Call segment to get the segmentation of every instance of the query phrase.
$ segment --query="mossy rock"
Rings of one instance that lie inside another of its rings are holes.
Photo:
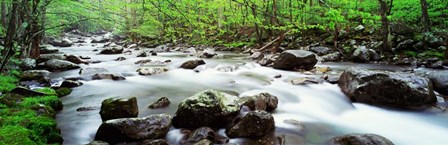
[[[72,89],[71,88],[67,88],[63,87],[63,88],[56,89],[56,93],[58,97],[63,97],[69,95],[72,91]]]

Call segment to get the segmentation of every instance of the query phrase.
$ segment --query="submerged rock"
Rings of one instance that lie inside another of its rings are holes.
[[[153,109],[154,109],[166,107],[167,106],[171,103],[167,97],[163,97],[157,100],[157,101],[152,104],[147,107]]]
[[[384,137],[379,135],[373,134],[349,134],[347,135],[335,137],[329,140],[328,143],[328,144],[333,145],[394,145],[391,141]]]
[[[269,112],[274,110],[277,108],[278,102],[278,98],[275,96],[268,93],[262,93],[255,95],[241,98],[241,101],[243,105],[248,107],[252,110],[258,110],[269,111]]]
[[[122,118],[137,117],[138,113],[138,106],[136,97],[131,97],[133,98],[110,98],[103,101],[102,104],[100,114],[103,121],[109,120],[112,119]]]
[[[275,124],[273,116],[269,113],[265,111],[252,111],[241,117],[239,117],[233,120],[233,122],[226,127],[226,131],[225,132],[228,137],[233,138],[243,137],[244,138],[258,138],[262,137],[275,129]]]
[[[275,61],[273,67],[276,69],[288,70],[299,69],[311,70],[317,62],[318,61],[315,54],[313,52],[302,50],[288,50],[280,54],[279,58]]]
[[[159,67],[144,67],[140,68],[136,71],[141,75],[154,75],[163,73],[168,71],[168,69],[167,68]]]
[[[131,118],[115,119],[106,121],[101,124],[96,134],[95,140],[107,141],[106,142],[113,144],[125,142],[133,142],[147,140],[157,139],[165,137],[169,130],[171,126],[171,116],[164,114],[156,114],[152,115],[142,118]]]
[[[125,80],[126,78],[124,76],[112,74],[95,74],[92,76],[92,80],[101,80],[105,79],[114,80]]]
[[[180,68],[187,69],[194,69],[198,66],[201,65],[206,64],[204,60],[191,60],[184,62],[180,67]]]
[[[83,85],[83,83],[79,81],[69,80],[64,80],[60,86],[60,87],[71,88],[77,87]]]
[[[68,70],[81,68],[78,65],[68,61],[55,59],[52,59],[50,60],[45,63],[45,67],[51,71],[63,71]]]
[[[238,99],[236,96],[232,96],[228,94],[212,90],[205,90],[194,95],[182,101],[179,105],[175,115],[173,119],[173,125],[178,128],[188,128],[192,129],[197,128],[204,126],[215,128],[221,128],[226,126],[233,118],[237,116],[240,110],[240,106],[238,103]]]
[[[123,47],[119,46],[113,46],[102,50],[100,53],[101,54],[120,54],[124,51]]]
[[[353,102],[360,102],[369,104],[384,105],[409,108],[426,106],[436,102],[436,98],[433,91],[432,85],[429,79],[422,77],[410,74],[394,72],[364,70],[364,69],[352,67],[344,71],[341,76],[338,83],[343,93],[347,95]]]

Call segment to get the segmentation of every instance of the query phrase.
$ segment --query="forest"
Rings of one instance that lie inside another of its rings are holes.
[[[146,145],[185,144],[311,144],[315,145],[378,144],[384,145],[401,144],[445,144],[448,131],[447,119],[448,90],[448,0],[443,0],[0,0],[0,145],[57,144],[142,144]]]

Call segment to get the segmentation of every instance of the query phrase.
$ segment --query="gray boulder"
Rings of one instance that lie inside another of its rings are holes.
[[[37,63],[36,59],[29,58],[25,58],[21,60],[21,64],[19,65],[22,70],[30,70],[36,68],[37,64]]]
[[[334,52],[332,53],[331,53],[321,56],[322,61],[326,62],[339,61],[341,60],[341,54],[338,52]]]
[[[138,113],[138,106],[136,97],[131,97],[133,98],[110,98],[103,101],[102,104],[100,114],[103,121],[109,120],[112,119],[122,118],[137,117]]]
[[[161,108],[166,107],[171,103],[169,99],[167,97],[163,97],[159,99],[155,102],[148,106],[148,108],[153,109]]]
[[[59,52],[59,49],[56,48],[49,45],[40,45],[39,50],[40,48],[40,54],[48,54],[55,53]]]
[[[212,90],[205,90],[194,95],[182,101],[179,105],[175,115],[173,119],[173,123],[174,127],[181,128],[188,128],[193,129],[198,128],[204,126],[215,128],[221,128],[226,126],[232,119],[238,115],[240,110],[240,106],[238,103],[238,97],[234,96],[224,93]]]
[[[369,104],[390,106],[407,108],[420,107],[431,104],[436,102],[436,98],[434,94],[432,85],[429,79],[411,74],[395,72],[377,71],[366,70],[352,67],[344,71],[341,75],[338,84],[344,94],[345,94],[354,102],[360,102]]]
[[[37,59],[38,63],[45,62],[49,60],[54,59],[65,60],[66,56],[63,54],[41,54],[38,59],[38,61]]]
[[[123,47],[119,46],[112,46],[107,48],[106,48],[102,50],[101,50],[100,54],[120,54],[124,51]]]
[[[248,107],[252,110],[258,110],[269,111],[269,112],[274,110],[277,108],[278,104],[278,98],[275,96],[268,93],[261,93],[253,96],[249,96],[241,98],[241,101],[243,105]]]
[[[107,142],[111,144],[115,144],[125,142],[133,142],[147,140],[157,139],[165,137],[169,130],[171,126],[171,116],[164,114],[156,114],[152,115],[142,118],[131,118],[115,119],[106,121],[101,124],[95,136],[95,140],[99,140]]]
[[[184,62],[180,67],[180,68],[187,69],[193,69],[200,65],[206,64],[204,60],[191,60]]]
[[[262,137],[270,132],[275,130],[275,124],[273,116],[269,113],[265,111],[252,111],[241,117],[239,117],[235,118],[233,122],[227,126],[225,132],[228,137],[233,138],[241,138],[239,137],[248,138],[258,138]]]
[[[77,87],[83,85],[83,83],[79,81],[69,80],[65,80],[61,83],[60,87],[67,88],[72,88]]]
[[[328,144],[333,145],[394,145],[391,141],[384,137],[379,135],[373,134],[347,134],[349,135],[338,136],[333,138],[328,141]]]
[[[356,62],[369,62],[371,58],[371,56],[369,50],[365,47],[367,46],[360,46],[353,52],[352,57],[353,61]]]
[[[78,65],[68,61],[55,59],[50,59],[52,60],[48,60],[45,64],[45,66],[48,70],[53,71],[63,71],[68,70],[81,68]]]
[[[318,61],[315,54],[313,52],[302,50],[287,50],[280,54],[279,58],[275,61],[273,67],[276,69],[289,70],[298,69],[302,69],[309,70],[313,69],[315,65]]]
[[[434,89],[435,90],[440,93],[446,95],[448,95],[448,70],[434,70],[430,71],[420,70],[416,70],[415,73],[422,76],[429,78],[432,81]]]

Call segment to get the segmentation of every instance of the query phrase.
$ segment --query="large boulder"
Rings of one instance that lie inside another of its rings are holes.
[[[65,80],[61,83],[60,87],[65,88],[72,88],[77,87],[83,85],[83,83],[79,81],[71,80]]]
[[[40,49],[40,54],[48,54],[55,53],[59,52],[59,49],[56,48],[49,45],[42,45],[38,48]]]
[[[379,135],[373,134],[347,134],[349,135],[338,136],[333,138],[328,141],[328,144],[333,145],[394,145],[391,141],[384,137]]]
[[[66,60],[76,64],[87,64],[89,63],[85,61],[78,56],[72,55],[66,55],[65,61]]]
[[[366,47],[367,46],[360,46],[353,52],[352,57],[353,61],[356,62],[366,62],[370,61],[371,57],[369,51]]]
[[[215,139],[215,133],[213,129],[209,127],[201,127],[197,129],[190,134],[189,134],[187,139],[181,142],[181,144],[192,144],[190,145],[196,144],[200,142],[204,142],[203,140],[209,140],[205,142],[209,142],[210,142],[212,145]]]
[[[63,54],[41,54],[38,59],[38,61],[37,59],[38,63],[45,62],[49,60],[54,59],[65,60],[66,56]]]
[[[448,95],[448,70],[434,70],[430,71],[420,70],[416,70],[415,73],[422,76],[429,78],[432,81],[434,89],[435,90],[440,93],[446,95]]]
[[[180,67],[180,68],[189,69],[194,69],[198,66],[201,65],[206,64],[204,60],[191,60],[184,62]]]
[[[243,105],[248,107],[252,110],[257,110],[272,111],[276,109],[278,104],[278,98],[275,96],[268,93],[262,93],[255,95],[241,98],[242,103]]]
[[[27,70],[22,73],[20,77],[20,81],[31,81],[36,80],[40,82],[40,81],[44,81],[46,82],[48,81],[48,77],[50,73],[49,71],[45,70]]]
[[[138,106],[136,97],[131,97],[133,98],[110,98],[103,101],[102,104],[100,114],[103,121],[109,120],[112,119],[122,118],[137,117],[138,113]]]
[[[359,68],[352,67],[343,72],[338,83],[343,93],[347,95],[353,102],[360,102],[370,104],[409,108],[426,106],[436,102],[436,98],[431,84],[429,79],[411,74],[395,72],[377,71],[366,70]]]
[[[37,63],[36,59],[29,58],[25,58],[21,60],[21,64],[19,65],[22,70],[30,70],[36,68],[37,64]]]
[[[98,129],[97,134],[96,132],[95,140],[99,140],[114,144],[125,142],[133,142],[147,140],[157,139],[165,137],[169,130],[171,126],[171,121],[172,117],[170,115],[162,114],[156,114],[141,118],[131,118],[115,119],[106,121],[102,123]]]
[[[66,38],[59,40],[54,39],[49,41],[48,42],[48,43],[54,46],[61,47],[69,47],[73,45],[73,42],[70,40]]]
[[[143,67],[141,68],[140,68],[136,71],[140,74],[139,75],[149,76],[147,75],[154,75],[163,73],[168,71],[168,69],[163,67]]]
[[[192,129],[197,128],[204,126],[215,128],[221,128],[226,126],[232,119],[238,115],[240,110],[240,106],[238,103],[238,97],[227,94],[222,92],[211,90],[205,90],[194,95],[182,101],[179,105],[176,114],[173,119],[173,125],[178,128],[188,128]]]
[[[124,51],[123,47],[119,46],[112,46],[107,48],[106,48],[102,50],[101,50],[100,54],[120,54]]]
[[[269,113],[265,111],[252,111],[241,117],[237,117],[239,118],[234,119],[234,121],[226,127],[226,131],[225,132],[228,137],[233,138],[237,138],[241,137],[246,138],[258,138],[262,137],[272,131],[275,130],[275,124],[273,116]]]
[[[48,60],[45,64],[45,66],[48,70],[53,71],[64,71],[66,70],[77,69],[81,67],[79,66],[78,65],[68,61],[55,59],[50,59],[52,60]]]
[[[279,58],[275,61],[273,67],[277,69],[287,70],[300,69],[311,70],[317,62],[318,61],[315,54],[313,52],[302,50],[288,50],[280,54]]]

